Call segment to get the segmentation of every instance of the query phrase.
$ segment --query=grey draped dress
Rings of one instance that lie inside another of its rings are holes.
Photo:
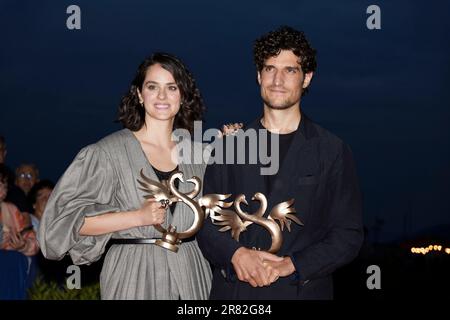
[[[137,181],[141,168],[147,177],[158,180],[139,142],[130,130],[124,129],[108,136],[96,143],[83,148],[58,182],[47,204],[39,229],[39,242],[43,255],[49,259],[58,260],[69,254],[75,264],[89,264],[101,258],[108,241],[112,238],[144,238],[161,237],[160,233],[151,226],[138,227],[99,236],[80,236],[79,231],[84,222],[84,218],[112,212],[121,212],[139,209],[144,201],[144,192],[139,189]],[[207,299],[211,286],[211,269],[200,251],[196,240],[180,244],[177,254],[155,245],[112,245],[105,258],[100,278],[101,294],[102,299]],[[169,209],[163,226],[174,225],[178,231],[186,230],[192,224],[194,214],[185,203],[178,203],[173,213]],[[193,164],[179,163],[179,168],[187,179],[193,176],[203,179],[205,164]],[[186,193],[192,189],[192,185],[180,182],[179,190]]]

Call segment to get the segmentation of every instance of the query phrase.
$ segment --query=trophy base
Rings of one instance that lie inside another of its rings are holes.
[[[178,250],[178,246],[164,241],[160,239],[156,240],[155,244],[159,246],[169,250],[176,253]]]

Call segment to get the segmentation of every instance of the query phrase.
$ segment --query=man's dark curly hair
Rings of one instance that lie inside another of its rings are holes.
[[[192,134],[194,126],[194,121],[203,119],[203,114],[205,109],[200,92],[191,73],[178,58],[170,54],[164,53],[155,53],[148,57],[141,63],[131,84],[129,91],[122,99],[118,112],[118,119],[124,127],[134,131],[141,129],[145,122],[145,109],[139,102],[139,98],[137,92],[137,88],[141,92],[148,68],[158,63],[163,68],[171,73],[181,93],[181,107],[174,120],[174,129],[180,128],[189,130]]]
[[[298,31],[288,26],[281,26],[281,27],[264,35],[255,41],[253,49],[254,58],[254,62],[258,71],[261,72],[264,66],[265,61],[270,58],[278,55],[283,50],[291,50],[295,55],[299,57],[299,63],[304,74],[305,73],[314,72],[317,66],[316,59],[316,50],[311,47],[303,32],[302,31]],[[306,87],[303,92],[302,96],[308,91]]]

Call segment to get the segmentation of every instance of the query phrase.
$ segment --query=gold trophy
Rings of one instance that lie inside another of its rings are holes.
[[[254,214],[250,214],[243,211],[241,207],[241,203],[248,205],[245,195],[241,194],[237,196],[234,202],[235,212],[231,210],[217,210],[218,215],[212,216],[211,214],[211,219],[215,225],[224,226],[219,231],[223,232],[231,230],[231,235],[237,242],[242,231],[246,231],[248,226],[254,223],[262,226],[270,233],[272,240],[271,246],[267,251],[274,254],[278,252],[282,244],[282,232],[286,226],[289,232],[291,231],[291,222],[293,221],[299,225],[304,225],[294,214],[296,212],[293,206],[294,199],[283,202],[273,207],[267,218],[263,217],[268,205],[266,196],[258,191],[251,199],[256,200],[261,203],[260,207]]]
[[[178,245],[182,243],[183,239],[189,238],[195,235],[202,226],[205,219],[209,216],[213,217],[224,209],[229,207],[234,203],[230,202],[223,202],[231,195],[213,194],[204,195],[197,200],[193,200],[200,192],[202,185],[201,180],[195,176],[185,181],[194,184],[193,190],[185,194],[176,189],[175,182],[177,178],[184,183],[184,176],[182,172],[178,171],[173,172],[165,183],[152,180],[145,176],[142,169],[140,172],[141,179],[137,179],[140,185],[140,189],[146,193],[144,199],[154,199],[161,203],[162,207],[166,208],[173,203],[182,202],[189,206],[194,214],[194,220],[191,226],[186,230],[178,233],[176,226],[169,225],[167,229],[160,225],[154,225],[155,229],[162,233],[162,238],[157,240],[155,244],[174,252],[178,252]]]

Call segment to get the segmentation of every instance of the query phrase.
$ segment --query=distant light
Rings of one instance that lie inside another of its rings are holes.
[[[411,247],[410,249],[411,253],[418,254],[422,254],[424,255],[432,251],[440,251],[444,250],[445,253],[450,254],[450,248],[447,247],[445,248],[444,249],[442,245],[434,244],[436,245],[429,245],[425,247]]]

